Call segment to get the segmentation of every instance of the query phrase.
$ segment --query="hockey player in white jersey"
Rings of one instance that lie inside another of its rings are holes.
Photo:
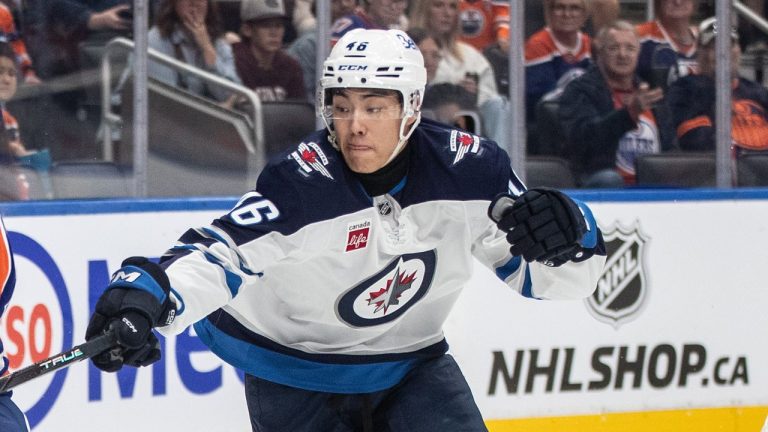
[[[466,382],[448,349],[441,327],[473,270],[473,257],[496,272],[499,278],[525,297],[544,299],[579,299],[592,294],[606,258],[602,236],[588,207],[553,189],[526,189],[511,170],[509,156],[492,141],[419,117],[426,76],[422,57],[415,43],[401,30],[357,30],[349,32],[336,44],[324,65],[316,109],[327,125],[270,162],[260,176],[255,189],[245,194],[232,210],[207,226],[189,230],[156,264],[142,258],[127,258],[97,303],[85,337],[92,338],[111,326],[117,330],[122,347],[122,356],[105,354],[93,359],[96,367],[113,372],[124,365],[145,366],[161,357],[153,327],[165,334],[178,334],[190,325],[216,355],[246,372],[245,389],[253,430],[262,432],[337,431],[480,431],[487,430]]]

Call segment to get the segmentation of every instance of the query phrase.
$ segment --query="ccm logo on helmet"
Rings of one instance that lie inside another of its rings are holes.
[[[362,71],[367,70],[367,66],[363,65],[339,65],[338,68],[339,71]]]

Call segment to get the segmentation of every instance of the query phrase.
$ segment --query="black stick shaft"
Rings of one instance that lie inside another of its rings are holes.
[[[110,349],[117,345],[116,337],[113,331],[108,331],[107,333],[92,339],[67,351],[55,355],[0,378],[0,393],[5,392],[19,385],[38,377],[92,357]]]

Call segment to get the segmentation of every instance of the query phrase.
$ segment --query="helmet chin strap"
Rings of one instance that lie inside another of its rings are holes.
[[[334,128],[332,127],[332,123],[328,122],[325,116],[321,116],[322,120],[328,132],[328,137],[329,141],[334,148],[339,151],[341,150],[337,142],[336,138],[336,134]]]
[[[384,165],[385,166],[391,162],[402,150],[416,127],[420,123],[421,117],[421,111],[416,111],[410,116],[405,116],[401,121],[399,132],[399,139],[398,143],[394,149],[392,153]],[[410,129],[405,133],[404,129],[405,129],[408,119],[415,117],[415,121],[411,125]]]

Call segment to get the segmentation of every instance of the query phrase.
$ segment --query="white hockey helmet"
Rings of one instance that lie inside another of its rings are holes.
[[[335,146],[335,135],[332,125],[332,90],[342,88],[361,88],[393,90],[399,92],[402,97],[400,140],[390,160],[398,153],[420,121],[420,109],[426,83],[426,72],[422,55],[416,43],[402,30],[382,30],[354,29],[343,35],[337,42],[323,65],[323,73],[318,91],[317,112],[322,118],[331,135],[331,139]],[[409,119],[416,118],[408,131],[404,130]]]

